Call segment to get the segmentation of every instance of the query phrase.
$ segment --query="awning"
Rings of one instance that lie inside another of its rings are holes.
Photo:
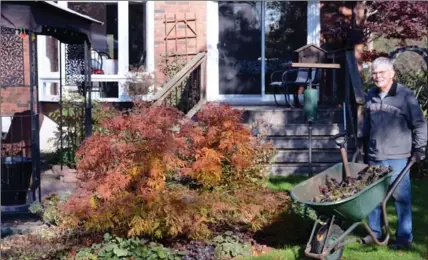
[[[1,14],[0,25],[4,27],[16,29],[23,28],[29,31],[37,34],[53,36],[63,43],[74,44],[81,44],[85,41],[91,42],[91,30],[93,25],[103,23],[90,17],[79,13],[68,8],[61,7],[55,3],[46,1],[1,1]]]

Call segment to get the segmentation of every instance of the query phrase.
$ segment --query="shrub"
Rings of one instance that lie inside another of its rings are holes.
[[[423,68],[418,71],[414,72],[405,72],[397,71],[397,77],[399,82],[407,86],[414,91],[419,103],[425,117],[428,121],[428,70]],[[426,178],[428,175],[428,156],[427,156],[425,160],[417,163],[412,169],[412,176],[419,178]],[[426,154],[428,155],[428,150]]]
[[[59,209],[60,205],[66,201],[71,194],[72,193],[67,193],[60,197],[56,194],[52,194],[45,198],[42,202],[36,201],[30,205],[29,210],[31,213],[39,215],[43,221],[45,223],[49,225],[60,225],[63,220],[63,215]]]
[[[83,98],[81,95],[73,94],[69,94],[64,96],[62,112],[59,108],[48,115],[58,124],[54,137],[50,140],[56,149],[53,163],[57,163],[57,161],[61,161],[71,167],[75,167],[75,153],[84,138],[85,116]],[[112,111],[108,107],[101,105],[98,101],[93,101],[92,106],[92,127],[94,132],[99,131],[99,123],[104,118],[113,115]],[[62,123],[63,131],[59,131]],[[61,139],[62,141],[62,151],[61,148]]]
[[[174,252],[171,250],[166,248],[159,244],[151,242],[149,244],[146,240],[134,238],[126,239],[118,237],[113,237],[107,233],[104,237],[104,241],[98,244],[94,244],[89,248],[84,248],[80,249],[75,258],[76,260],[105,259],[139,259],[156,260],[160,259],[171,260],[179,260],[182,254],[178,252]]]
[[[73,247],[80,245],[86,240],[90,239],[96,235],[86,233],[79,230],[70,231],[66,231],[57,227],[52,227],[42,226],[30,233],[20,234],[7,237],[2,239],[1,248],[1,253],[2,259],[67,259],[69,258],[64,258]]]
[[[66,223],[75,226],[82,222],[87,230],[105,231],[110,230],[115,234],[132,236],[147,235],[157,238],[181,236],[196,238],[208,237],[213,229],[218,225],[238,224],[253,230],[259,229],[288,205],[288,197],[280,193],[267,192],[263,186],[265,182],[265,162],[272,152],[271,146],[262,144],[240,123],[241,113],[225,105],[209,104],[196,115],[196,121],[185,118],[183,114],[174,108],[149,106],[144,103],[138,103],[130,113],[106,118],[101,123],[102,129],[86,140],[77,153],[78,161],[78,177],[80,181],[80,191],[76,192],[64,206],[64,212],[72,219]]]
[[[215,246],[214,254],[215,258],[220,260],[225,259],[231,259],[239,257],[247,257],[252,256],[252,247],[250,243],[245,243],[238,237],[233,235],[232,232],[226,232],[224,235],[215,237],[212,242]]]

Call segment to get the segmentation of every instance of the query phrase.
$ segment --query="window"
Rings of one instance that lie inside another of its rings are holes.
[[[43,36],[46,37],[46,57],[48,61],[49,65],[50,72],[58,72],[59,70],[59,42],[56,38],[49,36]]]
[[[128,2],[129,6],[129,13],[128,20],[129,28],[128,26],[129,44],[129,70],[140,67],[140,66],[144,66],[146,57],[146,49],[145,42],[146,44],[145,33],[145,18],[145,11],[146,2]]]
[[[119,96],[119,83],[117,82],[93,82],[93,91],[98,92],[99,92],[99,97],[102,98],[118,98]]]
[[[118,45],[118,3],[92,2],[69,2],[68,7],[73,10],[86,15],[87,15],[104,23],[102,25],[96,24],[93,26],[92,43],[92,74],[103,74],[114,75],[118,73],[119,46]]]
[[[265,83],[267,93],[271,93],[273,91],[269,87],[272,74],[276,71],[284,71],[286,67],[284,67],[286,63],[293,60],[293,51],[305,45],[306,45],[307,33],[307,1],[270,1],[266,3],[265,19],[264,23],[265,29],[265,46],[266,68],[265,75],[266,85]],[[282,73],[278,73],[279,77],[281,77]]]

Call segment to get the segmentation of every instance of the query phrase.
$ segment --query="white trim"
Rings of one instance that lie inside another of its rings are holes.
[[[259,105],[276,105],[274,98],[274,96],[270,94],[267,94],[263,96],[259,95],[222,95],[217,97],[216,102],[223,102],[228,103],[234,105],[252,105],[256,104]],[[285,104],[285,102],[284,95],[276,95],[276,100],[277,100],[279,104]]]
[[[155,10],[154,5],[154,1],[146,1],[146,15],[145,13],[146,19],[145,21],[146,25],[146,64],[145,64],[147,73],[148,72],[153,72],[155,69],[155,64],[154,66],[155,61],[154,56],[155,46],[154,41],[155,43],[155,28],[154,23],[155,19],[154,10]]]
[[[47,68],[47,66],[45,66],[46,54],[46,37],[48,36],[41,35],[37,37],[37,67],[39,71],[41,67],[42,68]],[[43,87],[39,87],[38,90],[38,97],[41,97],[45,95],[45,90]],[[42,86],[42,82],[40,78],[40,71],[39,73],[38,82],[38,86]]]
[[[118,70],[117,75],[123,75],[129,72],[129,22],[128,1],[120,1],[117,3],[118,21],[118,57],[116,57],[118,64]]]
[[[274,97],[272,94],[265,94],[265,81],[261,80],[262,88],[262,95],[219,95],[219,55],[217,46],[219,42],[219,24],[218,1],[207,1],[207,29],[207,46],[208,50],[207,65],[207,101],[213,101],[224,102],[236,104],[275,104]],[[320,46],[320,33],[321,29],[320,14],[320,0],[309,0],[307,7],[307,44],[311,43]],[[281,104],[285,104],[284,95],[276,95],[277,101]],[[262,0],[262,18],[265,18],[265,5],[266,0]],[[264,19],[262,19],[262,33],[261,38],[264,39],[265,23]],[[264,42],[262,42],[262,61],[265,55],[264,50]],[[262,78],[264,78],[265,67],[262,62]]]
[[[69,13],[80,17],[88,20],[99,24],[103,24],[104,23],[86,15],[84,15],[80,13],[68,8],[67,5],[63,6],[62,4],[61,6],[61,1],[60,1],[57,3],[52,2],[48,1],[42,1],[46,4],[48,4],[55,7],[65,11]]]
[[[219,38],[219,24],[218,1],[207,1],[207,34],[207,64],[206,71],[207,69],[206,86],[207,86],[206,93],[206,97],[208,101],[216,101],[219,97],[219,54],[218,50]]]
[[[101,101],[112,102],[122,102],[130,100],[125,91],[124,84],[129,76],[129,3],[126,1],[101,1],[104,2],[117,3],[118,13],[118,61],[118,74],[105,74],[101,75],[97,74],[92,74],[90,79],[94,82],[119,82],[119,98],[95,98]],[[41,35],[38,39],[38,61],[39,77],[38,82],[40,87],[39,92],[40,101],[50,101],[54,102],[58,101],[58,97],[46,95],[48,90],[43,87],[45,82],[59,82],[59,72],[53,72],[49,71],[50,65],[46,63],[46,37]],[[154,1],[146,1],[146,20],[141,22],[146,24],[146,65],[147,71],[152,72],[155,70],[154,61],[154,25],[155,21],[154,14]],[[60,58],[62,62],[62,72],[63,78],[62,82],[63,88],[72,88],[76,86],[67,86],[65,83],[65,74],[66,44],[60,44],[62,54]],[[59,1],[57,6],[68,9],[68,2],[82,2],[80,1]],[[84,1],[87,2],[97,2],[95,1]]]
[[[321,29],[320,14],[320,10],[321,6],[319,0],[310,0],[312,1],[308,1],[307,8],[307,44],[313,44],[317,46],[321,45],[320,44],[320,35]]]
[[[266,64],[266,49],[266,35],[265,24],[266,4],[266,0],[262,0],[261,5],[261,94],[264,98],[266,88],[265,84]]]

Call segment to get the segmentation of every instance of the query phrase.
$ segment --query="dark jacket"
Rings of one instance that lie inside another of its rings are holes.
[[[403,85],[394,82],[391,88],[382,101],[379,95],[379,89],[376,87],[371,89],[367,95],[365,107],[365,117],[361,133],[363,138],[367,140],[367,149],[369,160],[383,160],[409,158],[415,150],[424,151],[427,145],[427,124],[416,97],[413,91]]]

